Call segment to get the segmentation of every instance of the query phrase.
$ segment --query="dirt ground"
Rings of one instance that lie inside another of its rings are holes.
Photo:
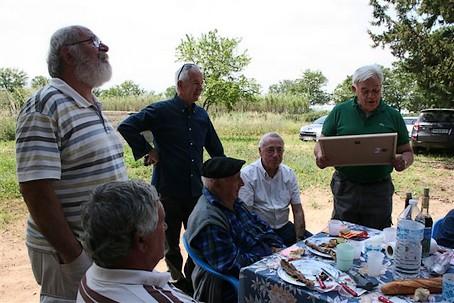
[[[1,232],[0,253],[0,302],[39,302],[39,288],[34,279],[29,262],[26,249],[24,242],[24,230],[26,218],[24,214],[22,219],[13,224],[8,226],[7,229]],[[323,229],[326,225],[331,215],[332,203],[332,199],[330,193],[316,189],[312,189],[303,193],[302,196],[306,218],[307,228],[312,232],[317,232]],[[453,204],[431,199],[430,205],[432,217],[435,220],[445,215],[450,209],[454,207]],[[394,195],[393,222],[403,208],[404,201],[402,197]],[[157,266],[157,270],[164,271],[167,269],[165,264],[162,260]]]

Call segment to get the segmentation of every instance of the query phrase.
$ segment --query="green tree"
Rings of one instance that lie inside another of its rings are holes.
[[[285,80],[281,81],[277,84],[272,84],[269,88],[270,93],[275,94],[279,94],[294,95],[301,96],[308,100],[312,104],[323,104],[329,101],[330,97],[322,88],[327,85],[327,79],[321,71],[312,71],[308,69],[303,72],[302,77],[294,80]]]
[[[354,94],[352,90],[352,76],[350,75],[339,84],[338,84],[334,90],[333,94],[333,98],[335,102],[336,103],[340,103],[352,98]]]
[[[137,84],[130,80],[127,80],[120,84],[105,90],[100,90],[96,92],[97,95],[104,98],[107,97],[119,97],[136,96],[140,96],[145,94],[145,90],[144,90]]]
[[[176,95],[176,90],[174,85],[173,85],[169,87],[163,92],[164,99],[165,98],[170,98],[174,97],[175,93]]]
[[[283,80],[276,84],[273,84],[269,86],[269,93],[272,94],[284,94],[295,95],[296,93],[296,85],[295,81],[289,80]]]
[[[31,87],[34,89],[38,89],[42,87],[43,87],[48,84],[49,80],[47,77],[40,75],[36,76],[31,80]]]
[[[9,111],[13,114],[17,113],[24,103],[26,99],[27,92],[25,89],[26,82],[28,77],[26,73],[20,70],[12,68],[0,68],[0,91],[3,91],[6,100],[0,100],[0,103],[4,104],[8,107]]]
[[[326,85],[328,81],[321,71],[312,71],[308,69],[303,72],[302,80],[297,80],[297,87],[302,90],[300,91],[306,95],[312,104],[323,104],[329,101],[330,97],[323,89]]]
[[[11,93],[12,93],[18,88],[23,88],[26,84],[27,78],[28,78],[26,73],[20,70],[12,68],[0,68],[0,89],[5,90]]]
[[[202,34],[200,38],[195,38],[190,35],[186,35],[185,39],[182,39],[176,50],[177,61],[193,62],[203,69],[205,81],[205,87],[202,97],[203,103],[202,105],[207,111],[211,105],[217,104],[225,106],[228,110],[232,110],[234,106],[239,100],[248,101],[254,101],[259,91],[259,86],[254,79],[248,79],[242,73],[243,69],[252,61],[245,51],[239,53],[237,49],[242,39],[229,38],[221,37],[216,29],[205,34]]]
[[[398,66],[403,72],[409,74],[416,84],[418,93],[424,96],[419,100],[425,100],[424,106],[431,107],[453,107],[454,91],[454,2],[450,0],[370,0],[373,10],[373,18],[372,25],[376,27],[377,32],[368,31],[376,46],[389,46],[393,55],[400,59]]]
[[[394,69],[383,68],[384,77],[383,90],[383,98],[387,103],[400,111],[404,109],[414,112],[418,111],[431,105],[426,102],[416,82],[414,75],[406,72],[401,68],[399,64],[395,64]]]

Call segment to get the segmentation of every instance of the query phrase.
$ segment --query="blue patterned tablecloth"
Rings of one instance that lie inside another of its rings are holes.
[[[274,254],[266,258],[242,269],[240,273],[240,279],[239,302],[250,303],[272,303],[321,302],[333,302],[337,303],[358,302],[378,302],[378,296],[382,295],[378,287],[373,291],[367,292],[356,298],[349,296],[340,295],[337,291],[333,291],[322,293],[303,287],[291,284],[284,281],[278,276],[277,271],[280,261],[283,257],[279,254]],[[384,284],[393,280],[392,269],[393,264],[391,259],[385,257],[384,262],[386,268],[386,272],[378,277],[380,284]],[[381,231],[345,222],[350,230],[364,230],[368,232],[369,236],[379,235]],[[360,272],[364,271],[366,264],[362,256],[360,259],[356,259],[352,268],[348,273]],[[305,252],[304,258],[322,261],[335,267],[334,261],[313,255],[309,252]],[[386,296],[395,303],[404,302],[414,302],[412,296]],[[439,293],[438,295],[430,295],[429,302],[442,302],[442,297]],[[310,239],[325,237],[330,235],[322,232],[315,235]],[[428,273],[423,267],[421,270],[421,277],[429,277]],[[301,247],[305,247],[304,241],[302,241],[296,244]],[[454,271],[452,265],[449,272]]]

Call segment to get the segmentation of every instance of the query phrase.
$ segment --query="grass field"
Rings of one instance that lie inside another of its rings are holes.
[[[304,122],[297,117],[281,114],[248,112],[224,114],[213,117],[213,123],[222,141],[227,155],[246,160],[248,164],[258,157],[257,145],[260,137],[263,133],[270,131],[277,131],[282,135],[285,141],[285,152],[284,159],[285,163],[294,169],[297,175],[301,190],[310,192],[312,188],[319,188],[328,189],[333,169],[329,168],[321,170],[315,166],[313,154],[314,142],[301,142],[298,138],[299,129]],[[414,163],[409,169],[402,173],[393,173],[393,177],[396,191],[402,198],[408,190],[418,196],[422,195],[423,187],[430,187],[432,197],[447,203],[454,204],[454,159],[452,155],[436,154],[417,155]],[[15,175],[15,160],[14,141],[0,142],[0,231],[8,224],[23,214],[26,210],[20,196]],[[141,161],[134,161],[129,147],[125,144],[125,158],[130,178],[150,180],[150,169],[143,166]],[[115,125],[126,116],[126,112],[113,112],[108,114]],[[318,205],[310,205],[316,209]],[[209,155],[205,155],[206,160]]]

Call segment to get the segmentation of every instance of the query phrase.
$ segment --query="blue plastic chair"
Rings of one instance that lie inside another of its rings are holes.
[[[434,223],[432,230],[432,238],[436,238],[436,237],[438,234],[441,226],[444,220],[444,217],[443,217],[439,219]]]
[[[238,296],[239,284],[239,279],[232,276],[229,276],[219,273],[208,264],[199,256],[197,254],[190,246],[184,234],[182,238],[184,246],[188,254],[197,265],[216,277],[220,279],[228,282],[232,285],[235,290],[235,291]]]

